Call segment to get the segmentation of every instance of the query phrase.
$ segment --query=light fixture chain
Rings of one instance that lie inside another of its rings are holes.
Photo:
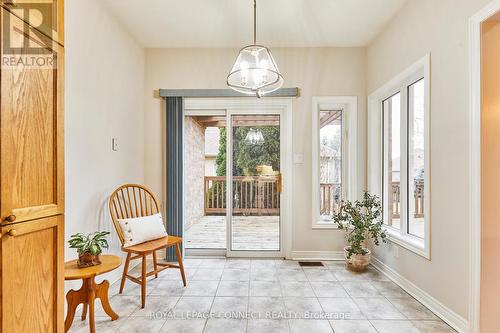
[[[254,45],[256,45],[256,0],[254,0],[254,29],[253,33],[254,41]]]
[[[245,47],[241,49],[232,68],[230,73],[227,78],[227,85],[231,88],[242,93],[255,96],[259,98],[264,95],[277,90],[283,85],[283,78],[274,60],[270,51],[267,47],[257,45],[257,0],[253,0],[254,9],[253,14],[253,44]],[[261,141],[262,133],[258,132],[258,141]],[[253,133],[249,133],[249,140],[251,137]]]

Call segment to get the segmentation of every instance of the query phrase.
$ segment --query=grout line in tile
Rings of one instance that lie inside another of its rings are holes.
[[[310,277],[307,276],[306,271],[303,267],[300,267],[300,271],[306,276],[306,280],[301,282],[308,282],[303,285],[309,286],[313,291],[313,296],[320,305],[323,312],[325,312],[323,305],[319,302],[320,298],[317,292],[312,287],[312,283],[317,281],[311,281]],[[267,267],[252,267],[252,261],[250,261],[250,274],[253,272],[257,272],[262,269],[273,269],[277,274],[279,269],[290,269],[296,267],[284,267],[278,266],[274,263]],[[392,321],[402,321],[413,322],[398,309],[394,305],[387,296],[381,294],[376,297],[367,297],[370,298],[375,298],[384,299],[390,303],[394,307],[397,312],[401,314],[404,319],[395,319]],[[286,311],[284,288],[283,283],[286,282],[279,278],[273,282],[278,282],[280,293],[280,302],[285,310]],[[347,298],[354,302],[355,306],[359,308],[354,299],[361,298],[366,299],[366,297],[352,297],[347,291],[342,282],[343,281],[323,281],[326,282],[337,282],[347,294]],[[238,281],[241,283],[247,283],[246,302],[247,310],[249,310],[250,298],[251,297],[250,290],[250,285],[252,280],[251,277],[249,281]],[[219,281],[210,305],[210,310],[212,310],[216,297],[224,297],[216,295],[222,282],[222,276],[216,281]],[[380,293],[379,289],[374,286],[374,280],[368,278],[363,281],[374,287]],[[290,318],[286,318],[286,323],[289,331],[291,332],[291,322]],[[376,331],[378,331],[373,324],[373,319],[364,318],[369,322],[371,327]],[[249,320],[247,317],[246,322],[245,331],[248,332],[250,328]],[[181,294],[172,309],[176,306],[180,300],[185,295]],[[332,270],[327,267],[326,271],[335,276],[334,274],[335,270]],[[203,331],[206,331],[208,320],[205,320]],[[191,276],[194,276],[200,267],[197,266]],[[335,331],[330,320],[328,320],[330,326],[333,332]],[[167,318],[160,328],[161,331],[168,320]],[[435,321],[439,322],[443,321],[438,318]],[[193,279],[188,279],[188,285],[192,280]],[[129,319],[130,315],[124,318]],[[361,310],[359,311],[364,315],[365,315]],[[227,268],[224,266],[223,271]],[[153,290],[159,287],[150,289]]]

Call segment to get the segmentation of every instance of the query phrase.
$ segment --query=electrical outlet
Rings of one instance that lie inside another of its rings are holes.
[[[114,151],[118,151],[119,147],[118,143],[118,139],[116,138],[112,138],[112,150]]]
[[[392,244],[392,251],[393,255],[395,258],[399,258],[399,246],[398,246],[394,244]]]

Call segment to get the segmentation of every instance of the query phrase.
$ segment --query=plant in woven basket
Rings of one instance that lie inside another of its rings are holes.
[[[362,200],[350,201],[342,201],[339,211],[333,214],[332,219],[339,229],[346,231],[346,239],[349,245],[344,249],[347,266],[354,270],[361,271],[366,269],[370,262],[371,258],[371,251],[365,247],[367,240],[371,239],[376,246],[380,245],[380,241],[387,243],[387,235],[383,228],[382,214],[382,210],[380,202],[377,196],[365,191]]]
[[[109,245],[106,238],[110,233],[106,231],[99,231],[86,235],[79,233],[71,235],[69,242],[70,248],[75,248],[79,256],[78,261],[78,267],[87,267],[97,265],[101,263],[99,259],[99,255],[101,254],[103,249],[108,249]]]

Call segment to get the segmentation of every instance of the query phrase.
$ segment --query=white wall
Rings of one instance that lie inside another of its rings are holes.
[[[488,0],[420,0],[407,3],[368,48],[368,93],[372,92],[427,53],[431,53],[431,126],[430,131],[431,145],[431,262],[413,253],[401,248],[397,258],[387,246],[375,251],[375,256],[463,318],[467,318],[469,285],[468,244],[469,213],[468,206],[469,185],[468,180],[468,132],[469,120],[468,87],[469,83],[468,70],[468,18],[486,4]]]
[[[343,243],[342,232],[311,229],[311,96],[358,95],[358,190],[366,188],[366,94],[373,91],[427,53],[431,52],[431,262],[402,248],[396,258],[387,246],[376,250],[375,255],[385,263],[463,318],[467,318],[469,273],[468,264],[468,74],[467,19],[490,0],[410,0],[368,48],[290,48],[272,49],[285,78],[285,87],[301,87],[301,96],[293,102],[293,144],[289,149],[290,153],[304,154],[304,164],[294,164],[293,195],[293,251],[341,251]],[[112,231],[106,204],[107,196],[117,185],[127,182],[144,182],[161,196],[162,190],[162,174],[161,117],[163,105],[157,94],[158,88],[225,88],[225,77],[237,53],[236,49],[143,49],[122,29],[97,0],[66,0],[66,235],[103,229]],[[120,139],[120,151],[112,152],[110,146],[113,135]],[[113,231],[111,252],[119,253],[117,238]],[[74,250],[67,250],[66,258],[75,257]]]
[[[89,233],[97,230],[111,230],[111,248],[104,253],[120,253],[119,241],[113,228],[107,208],[107,198],[115,188],[123,183],[144,182],[144,51],[117,22],[102,5],[102,1],[94,0],[66,0],[65,7],[66,36],[65,113],[66,225],[66,240],[73,234],[77,232]],[[119,138],[119,151],[111,151],[111,137]],[[76,250],[66,248],[65,256],[67,260],[76,257]],[[116,278],[120,272],[115,271],[107,277]]]
[[[359,189],[365,189],[366,137],[366,50],[362,48],[279,48],[271,50],[285,78],[285,87],[299,87],[302,95],[293,101],[293,145],[288,147],[289,153],[304,154],[304,164],[295,164],[293,171],[293,237],[292,250],[297,251],[341,251],[343,246],[343,233],[336,230],[311,230],[311,139],[311,112],[312,96],[358,95],[358,167],[357,171]],[[162,189],[162,157],[161,117],[164,105],[154,93],[160,88],[172,89],[189,88],[226,88],[226,76],[234,62],[238,49],[146,49],[145,88],[145,153],[146,165],[145,182],[159,195]]]

